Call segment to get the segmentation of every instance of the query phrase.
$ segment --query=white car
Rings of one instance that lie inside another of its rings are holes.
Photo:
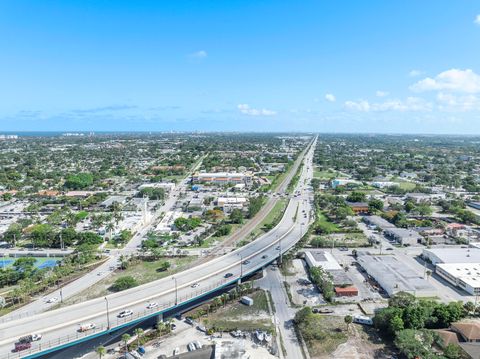
[[[158,303],[156,302],[152,302],[147,305],[147,309],[153,309],[158,307]]]
[[[197,349],[201,349],[203,347],[201,343],[197,340],[196,340],[193,342],[196,348]]]
[[[133,315],[133,311],[131,310],[124,310],[120,312],[117,316],[119,318],[123,318]]]
[[[173,355],[176,356],[174,355],[179,355],[180,354],[180,350],[177,346],[173,351]]]
[[[32,334],[32,341],[38,341],[42,339],[42,334],[40,334],[36,333],[38,334]]]
[[[191,285],[191,288],[196,288],[201,284],[197,283],[195,283]]]
[[[46,300],[48,301],[45,302],[50,303],[56,303],[58,301],[58,297],[52,297]]]
[[[196,349],[196,347],[194,343],[192,342],[190,342],[190,344],[189,342],[187,346],[188,350],[189,351],[195,351]]]
[[[96,325],[93,323],[83,323],[85,324],[81,324],[78,331],[81,332],[89,331],[90,330],[95,329]]]

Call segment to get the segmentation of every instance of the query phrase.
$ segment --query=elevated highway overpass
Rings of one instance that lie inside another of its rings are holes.
[[[312,162],[316,139],[311,143],[304,157],[304,165],[294,194],[288,204],[282,219],[275,228],[252,242],[236,250],[195,267],[165,278],[114,294],[73,305],[0,324],[0,359],[33,358],[52,352],[125,328],[171,311],[235,283],[268,265],[296,244],[308,228],[312,210],[313,194],[309,189],[310,180],[313,176]],[[32,348],[17,353],[11,352],[20,337],[34,333],[40,333],[44,336],[40,341],[32,343]],[[96,329],[81,334],[78,330],[82,323],[95,323]],[[127,318],[119,318],[117,313],[127,309],[134,313]],[[146,306],[151,302],[158,302],[158,307],[150,309]]]

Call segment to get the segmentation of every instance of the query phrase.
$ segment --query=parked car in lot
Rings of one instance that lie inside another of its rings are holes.
[[[199,325],[197,326],[197,330],[198,330],[202,332],[205,332],[206,334],[206,330],[207,331],[205,326],[201,325]]]
[[[176,356],[174,355],[179,355],[180,354],[180,350],[177,346],[173,351],[173,355]]]
[[[190,317],[186,317],[185,320],[186,323],[190,325],[194,325],[195,323],[193,319],[193,318]]]
[[[80,332],[86,332],[86,331],[94,329],[97,326],[93,323],[83,323],[85,324],[81,324],[78,330]]]
[[[131,310],[124,310],[120,312],[117,316],[119,318],[123,318],[133,315],[133,311]]]
[[[201,343],[197,340],[196,340],[193,342],[196,348],[197,349],[201,349],[203,347]]]
[[[188,343],[187,347],[188,351],[195,351],[196,349],[195,344],[193,342],[189,342],[191,343]]]
[[[331,309],[327,308],[313,308],[312,311],[313,313],[326,314],[334,313],[335,312]]]

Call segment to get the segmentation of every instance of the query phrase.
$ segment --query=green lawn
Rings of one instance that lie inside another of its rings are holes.
[[[317,214],[317,221],[316,223],[320,225],[324,228],[328,229],[329,231],[333,233],[341,231],[341,230],[338,226],[338,225],[328,220],[328,218],[322,212],[318,211]]]
[[[414,189],[416,186],[416,184],[411,182],[401,181],[400,183],[399,181],[399,186],[401,189],[409,191]]]
[[[230,331],[238,329],[251,331],[258,329],[268,330],[272,332],[274,331],[273,325],[268,315],[267,295],[264,291],[260,290],[248,295],[254,300],[254,304],[251,306],[247,306],[239,302],[239,301],[226,305],[226,307],[217,309],[214,313],[210,313],[208,316],[201,319],[204,325],[208,327],[214,327],[218,330],[226,331]]]
[[[103,279],[84,291],[65,301],[65,304],[71,304],[76,303],[106,295],[112,293],[108,288],[114,283],[117,278],[124,276],[131,276],[135,278],[139,285],[153,281],[162,278],[180,271],[188,267],[188,265],[196,259],[196,256],[186,256],[188,257],[163,258],[159,260],[150,262],[142,261],[131,263],[126,270],[117,270],[111,275],[104,279]],[[166,271],[156,272],[159,267],[166,259],[171,265],[170,269]]]
[[[331,353],[341,344],[347,341],[348,337],[343,317],[329,316],[323,316],[319,314],[311,314],[308,319],[298,325],[298,328],[302,335],[308,347],[309,354],[313,357],[325,356]]]
[[[318,168],[314,168],[314,172],[313,177],[316,178],[326,180],[334,179],[332,178],[338,177],[338,172],[331,170],[319,170]]]
[[[288,203],[288,199],[282,198],[277,201],[272,209],[266,216],[255,228],[250,235],[252,238],[256,237],[264,233],[263,227],[272,223],[276,220],[280,218],[283,214]]]

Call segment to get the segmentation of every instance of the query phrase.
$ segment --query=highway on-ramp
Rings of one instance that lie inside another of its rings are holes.
[[[310,180],[313,175],[312,161],[316,140],[313,140],[304,158],[304,164],[297,187],[279,224],[269,232],[250,243],[221,257],[174,275],[127,290],[96,299],[0,324],[0,358],[10,358],[33,357],[37,354],[70,345],[88,337],[97,336],[158,314],[237,281],[242,277],[258,270],[276,259],[279,255],[293,246],[303,235],[307,229],[310,219],[313,197],[310,187]],[[18,353],[11,353],[19,337],[40,332],[44,336],[40,341],[32,343],[31,348]],[[97,329],[81,333],[77,330],[85,323],[94,323]],[[128,309],[134,313],[126,318],[118,318],[118,312]],[[147,309],[147,305],[152,302],[158,303],[158,307]]]

